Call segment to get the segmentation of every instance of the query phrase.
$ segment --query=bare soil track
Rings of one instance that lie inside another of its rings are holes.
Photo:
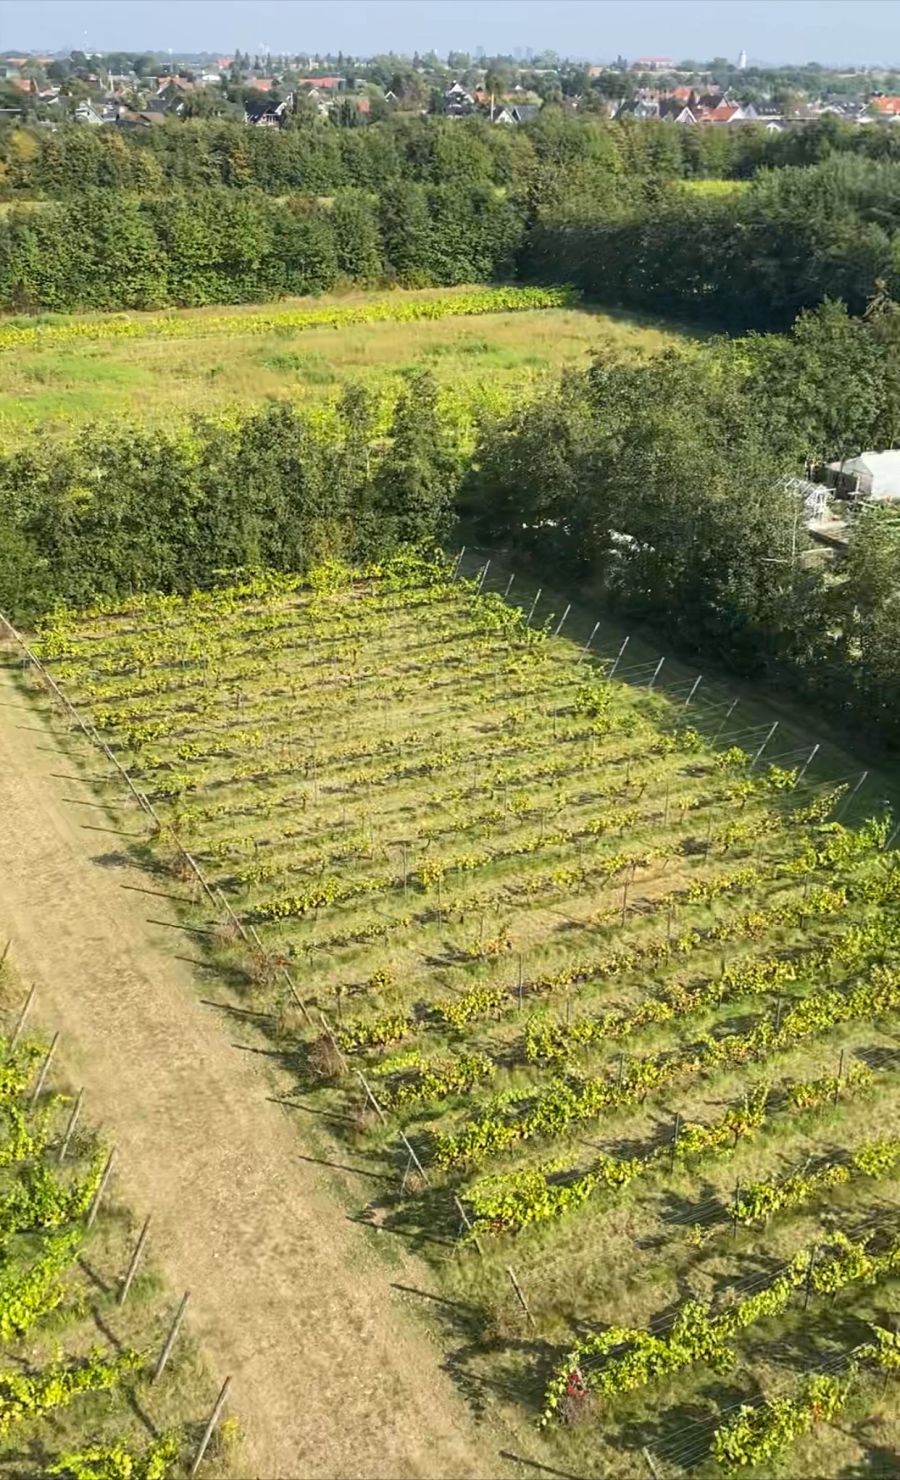
[[[246,1431],[247,1474],[267,1480],[392,1480],[396,1477],[489,1477],[507,1470],[490,1446],[478,1445],[465,1407],[439,1366],[439,1353],[398,1302],[388,1270],[322,1185],[320,1170],[297,1154],[304,1149],[297,1130],[270,1097],[259,1057],[233,1048],[217,1014],[199,1001],[190,968],[172,955],[172,928],[165,924],[166,901],[145,892],[158,886],[134,868],[110,865],[109,855],[126,847],[86,787],[61,775],[73,770],[51,733],[0,666],[0,935],[11,932],[15,958],[26,979],[37,982],[42,1025],[61,1031],[62,1062],[72,1080],[86,1088],[86,1108],[118,1148],[118,1187],[138,1216],[153,1212],[153,1254],[174,1295],[191,1290],[191,1326],[217,1378],[232,1372],[233,1407]],[[122,831],[138,829],[137,813],[122,811]]]

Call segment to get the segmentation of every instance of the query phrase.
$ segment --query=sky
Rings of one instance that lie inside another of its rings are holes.
[[[737,57],[744,48],[751,59],[773,63],[817,61],[827,64],[900,64],[900,5],[897,0],[323,0],[93,0],[0,0],[0,49],[170,50],[187,53],[205,50],[230,55],[234,49],[296,53],[341,51],[359,56],[388,51],[483,50],[488,53],[552,48],[562,55],[596,60],[653,55],[681,58]]]

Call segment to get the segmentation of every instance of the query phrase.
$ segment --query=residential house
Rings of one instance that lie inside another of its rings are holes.
[[[346,85],[346,78],[337,76],[327,76],[323,77],[308,77],[298,79],[298,86],[312,88],[314,87],[322,92],[335,93],[344,89]]]
[[[714,108],[706,110],[701,110],[698,116],[698,121],[715,125],[739,123],[745,120],[745,114],[743,109],[740,105],[724,101]]]
[[[706,111],[711,111],[731,101],[724,92],[695,93],[691,101],[692,109],[698,109]]]
[[[502,105],[499,109],[495,110],[492,121],[496,124],[519,125],[529,121],[540,113],[540,105],[520,103],[508,103]]]
[[[74,117],[75,121],[97,126],[101,125],[104,121],[100,109],[89,100],[79,101],[74,110]]]
[[[444,110],[446,115],[451,117],[471,115],[475,108],[475,102],[473,97],[459,82],[455,81],[444,95]]]
[[[186,98],[195,90],[195,84],[177,76],[160,78],[157,90],[149,100],[148,110],[169,115],[180,116],[184,111]]]
[[[693,125],[697,124],[697,119],[689,106],[677,98],[671,97],[660,101],[658,108],[658,117],[663,120],[685,125]]]
[[[314,86],[303,90],[301,95],[314,103],[320,117],[327,118],[335,102],[335,95],[321,92]]]
[[[616,113],[616,118],[652,119],[660,117],[660,106],[658,97],[637,96],[633,99],[623,101]]]
[[[247,125],[257,127],[276,128],[281,127],[286,117],[293,107],[294,101],[294,93],[290,92],[283,101],[276,104],[274,101],[268,103],[247,105],[244,112],[244,121]]]
[[[869,100],[867,109],[873,116],[880,115],[887,118],[892,118],[900,115],[900,96],[882,95],[876,95]]]
[[[166,114],[158,110],[135,110],[125,106],[119,106],[114,121],[115,125],[123,130],[133,130],[144,129],[164,124],[166,120]]]

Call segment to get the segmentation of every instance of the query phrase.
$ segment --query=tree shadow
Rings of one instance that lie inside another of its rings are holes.
[[[834,1480],[900,1480],[900,1457],[896,1450],[886,1445],[868,1442],[858,1430],[851,1430],[839,1424],[833,1424],[837,1431],[858,1444],[865,1452],[860,1460],[851,1462],[835,1473]],[[868,1426],[865,1422],[859,1426],[863,1431]]]
[[[456,1345],[465,1333],[465,1323],[455,1323],[450,1312],[443,1318],[438,1313],[444,1327],[443,1338],[450,1348],[441,1364],[476,1418],[486,1417],[491,1397],[523,1406],[536,1416],[541,1410],[545,1386],[559,1354],[558,1349],[540,1338],[519,1337],[502,1334],[491,1335],[480,1317],[477,1329],[473,1326],[471,1339]],[[489,1367],[489,1376],[478,1370],[479,1362]]]
[[[707,1455],[715,1427],[724,1414],[762,1395],[757,1384],[752,1380],[748,1389],[746,1374],[742,1374],[741,1384],[721,1379],[712,1380],[692,1396],[661,1412],[658,1399],[651,1408],[652,1399],[638,1412],[624,1421],[615,1438],[607,1434],[607,1441],[624,1452],[649,1448],[654,1455],[680,1469],[692,1468]]]
[[[91,856],[90,862],[105,869],[126,868],[132,868],[134,861],[128,852],[123,850],[116,850]]]

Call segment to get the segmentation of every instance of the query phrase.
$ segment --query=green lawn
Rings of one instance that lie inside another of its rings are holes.
[[[450,396],[512,403],[567,365],[586,367],[592,354],[648,355],[678,341],[682,331],[633,316],[611,314],[583,306],[485,314],[477,316],[298,327],[277,321],[280,311],[286,318],[300,306],[352,308],[385,298],[385,294],[334,296],[277,306],[175,311],[173,315],[187,330],[173,338],[159,334],[160,315],[128,315],[130,321],[147,324],[147,333],[125,338],[114,331],[123,316],[43,316],[34,320],[0,320],[0,326],[33,325],[37,342],[0,351],[0,444],[13,445],[34,428],[66,430],[93,419],[120,416],[164,424],[193,412],[221,411],[274,397],[311,404],[335,395],[348,381],[361,381],[388,394],[405,372],[417,367],[429,367]],[[84,324],[90,337],[59,342],[59,326]],[[457,289],[391,295],[399,304],[411,298],[452,297]],[[104,323],[112,325],[109,337],[96,337]]]

